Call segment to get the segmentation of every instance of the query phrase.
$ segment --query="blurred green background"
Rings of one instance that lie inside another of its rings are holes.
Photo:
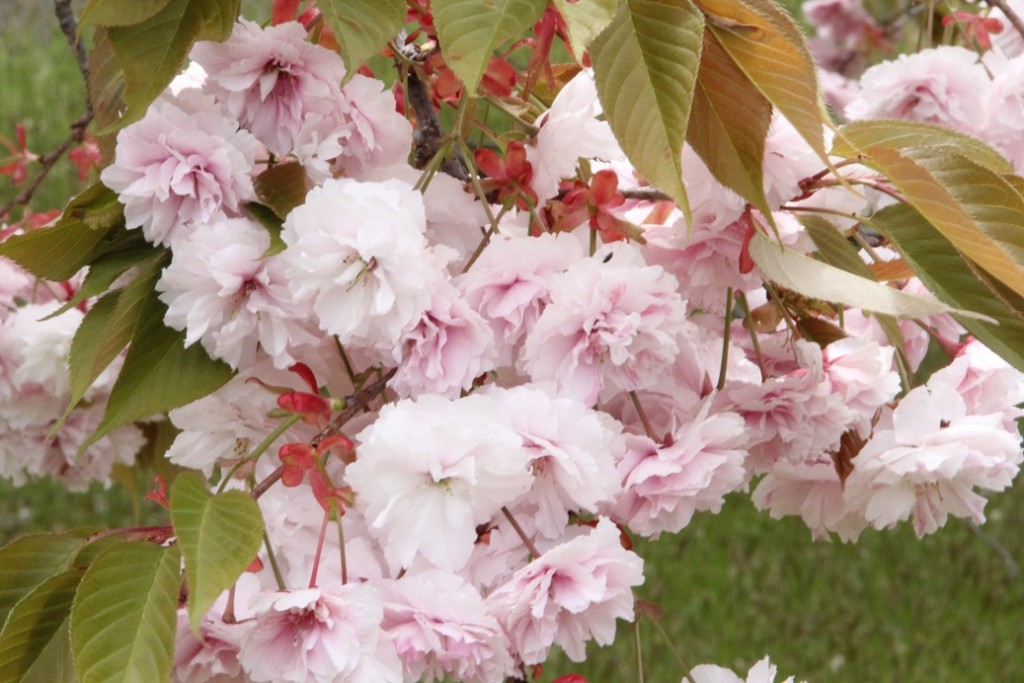
[[[809,681],[955,683],[977,681],[1024,681],[1024,582],[1017,565],[1024,562],[1024,493],[1019,489],[993,497],[988,508],[989,521],[981,531],[955,520],[934,536],[918,541],[907,526],[885,532],[866,532],[858,544],[814,543],[799,520],[772,520],[754,510],[744,496],[732,495],[720,516],[700,514],[682,533],[636,547],[647,561],[647,581],[637,594],[646,604],[639,625],[646,681],[678,683],[687,667],[711,661],[742,672],[767,653],[778,664],[781,678],[794,674]],[[83,89],[77,68],[50,12],[51,4],[42,0],[3,0],[0,4],[0,134],[13,141],[15,123],[25,124],[30,149],[40,154],[53,149],[83,110]],[[145,482],[133,482],[133,489],[95,487],[84,494],[72,494],[45,480],[20,489],[0,481],[0,545],[23,533],[60,530],[90,524],[114,526],[162,520],[161,510],[141,500]],[[621,623],[614,647],[590,649],[591,659],[581,666],[556,656],[546,665],[542,681],[575,671],[598,683],[637,680],[633,626]],[[61,207],[77,183],[73,165],[62,161],[31,205],[37,211]],[[0,205],[18,190],[0,176]]]

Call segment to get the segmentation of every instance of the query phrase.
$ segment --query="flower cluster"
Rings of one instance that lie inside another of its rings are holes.
[[[163,322],[238,372],[222,389],[169,413],[179,432],[166,457],[238,488],[257,480],[270,553],[204,616],[198,632],[178,628],[175,680],[501,682],[545,661],[555,645],[579,662],[589,642],[610,643],[618,620],[634,619],[634,589],[644,582],[643,563],[628,538],[681,532],[699,511],[719,512],[730,494],[747,491],[771,516],[800,515],[816,538],[855,540],[862,531],[910,520],[918,536],[934,532],[951,516],[984,521],[985,493],[1008,487],[1024,460],[1018,428],[1024,378],[944,315],[886,326],[860,310],[839,311],[768,283],[750,257],[755,233],[798,253],[811,253],[816,244],[795,215],[801,210],[839,216],[825,228],[846,236],[879,201],[842,185],[872,172],[849,164],[845,178],[813,183],[834,172],[778,111],[765,140],[763,215],[719,182],[688,145],[682,152],[683,180],[694,208],[689,223],[678,208],[650,195],[603,120],[592,75],[585,69],[565,84],[525,140],[508,144],[505,163],[494,150],[478,150],[477,161],[492,177],[463,183],[412,167],[413,127],[384,83],[360,74],[349,78],[338,54],[311,42],[298,21],[264,28],[243,19],[224,43],[200,42],[190,52],[194,66],[117,138],[116,155],[101,177],[124,206],[127,227],[170,254],[155,286],[166,311]],[[62,369],[82,311],[47,319],[78,286],[45,288],[9,262],[0,264],[0,475],[17,480],[50,472],[78,483],[135,454],[142,437],[133,426],[106,436],[81,459],[73,454],[95,423],[113,381],[104,375],[85,396],[86,405],[49,435],[71,392]],[[987,137],[1019,165],[1024,163],[1020,57],[947,46],[868,69],[842,103],[846,117],[905,117]],[[815,0],[808,9],[824,49],[852,50],[880,37],[871,19],[856,2]],[[273,226],[260,186],[281,169],[297,170],[308,190]],[[916,386],[909,381],[930,347],[949,350],[949,363]],[[705,664],[690,673],[694,681],[740,681],[732,672]],[[860,252],[872,265],[885,266],[896,254],[881,247]],[[769,683],[776,675],[766,657],[745,680]],[[927,297],[921,282],[907,275],[892,287]]]

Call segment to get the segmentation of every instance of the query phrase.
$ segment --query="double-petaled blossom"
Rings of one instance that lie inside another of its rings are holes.
[[[894,118],[938,124],[967,133],[980,131],[985,118],[985,103],[990,80],[976,53],[961,47],[943,46],[910,55],[900,55],[898,59],[873,66],[860,79],[860,94],[846,108],[846,117],[851,120],[871,118]]]
[[[346,344],[377,348],[389,354],[407,328],[424,314],[435,290],[445,279],[443,265],[428,246],[425,237],[426,222],[422,197],[409,185],[397,180],[364,183],[348,179],[331,179],[308,193],[305,203],[290,212],[281,235],[288,248],[283,254],[290,291],[297,303],[311,300],[320,328]]]
[[[383,595],[384,616],[381,627],[386,632],[402,662],[406,680],[431,682],[452,679],[470,683],[500,683],[515,672],[507,638],[495,617],[487,612],[485,602],[476,589],[459,575],[438,570],[428,570],[380,584]]]
[[[527,665],[544,662],[553,644],[558,644],[573,661],[583,661],[586,641],[592,639],[603,645],[610,644],[614,638],[617,619],[633,620],[633,588],[643,582],[643,559],[622,547],[618,527],[603,517],[590,532],[553,547],[513,574],[511,578],[487,597],[488,607],[505,629],[521,661]]]
[[[912,516],[915,531],[919,537],[935,531],[945,524],[949,515],[983,522],[986,499],[974,489],[1000,491],[1010,485],[1022,462],[1020,432],[1007,430],[1002,413],[970,414],[963,398],[948,384],[938,381],[912,390],[902,399],[897,407],[882,416],[871,438],[853,461],[854,470],[846,480],[846,495],[850,506],[860,511],[875,528],[886,528]]]
[[[344,64],[335,52],[306,41],[306,30],[297,21],[264,28],[249,20],[240,19],[228,40],[221,43],[206,41],[196,43],[190,56],[208,73],[203,88],[224,103],[230,113],[274,154],[283,155],[290,153],[304,118],[310,113],[329,114],[339,105],[340,83],[345,74]]]
[[[534,380],[554,380],[562,391],[588,404],[593,404],[605,385],[627,390],[642,389],[654,384],[660,374],[673,363],[680,348],[680,339],[692,329],[686,318],[686,307],[679,295],[677,281],[658,266],[647,266],[634,246],[618,242],[607,245],[592,257],[578,261],[555,280],[552,287],[551,303],[544,311],[526,340],[523,354],[524,368]]]
[[[298,683],[400,683],[402,679],[400,665],[393,647],[382,634],[380,628],[383,612],[381,600],[376,590],[364,584],[351,583],[329,591],[313,588],[259,594],[250,605],[255,615],[255,622],[242,638],[239,658],[246,673],[253,682]]]
[[[251,175],[258,146],[252,135],[238,128],[237,122],[225,116],[212,101],[189,91],[178,98],[163,97],[151,106],[143,119],[124,128],[118,135],[114,162],[100,173],[103,183],[116,192],[125,208],[126,227],[141,228],[147,240],[158,245],[167,245],[178,235],[209,223],[220,215],[235,216],[240,214],[243,202],[256,200]]]
[[[454,401],[434,395],[421,395],[416,400],[405,400],[383,407],[377,420],[358,435],[357,460],[346,468],[346,479],[355,492],[357,508],[364,512],[372,534],[380,541],[390,568],[396,572],[420,558],[441,569],[458,570],[465,565],[477,540],[477,527],[528,489],[533,479],[528,469],[528,454],[494,398],[474,394]]]
[[[282,258],[278,255],[263,257],[271,245],[268,231],[249,219],[220,219],[193,234],[175,241],[172,262],[164,271],[156,286],[162,301],[169,306],[164,321],[172,328],[186,330],[185,346],[200,341],[211,356],[222,359],[234,368],[244,368],[254,364],[260,352],[269,356],[277,367],[287,367],[295,362],[294,351],[297,347],[316,345],[319,341],[308,321],[309,307],[293,301]]]

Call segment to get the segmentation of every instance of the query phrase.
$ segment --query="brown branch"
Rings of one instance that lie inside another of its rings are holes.
[[[416,126],[414,134],[414,143],[413,166],[422,170],[441,150],[447,137],[442,128],[426,86],[416,73],[415,69],[410,69],[407,79],[407,99],[412,108],[416,118]],[[454,153],[450,153],[441,161],[440,168],[443,172],[464,182],[469,182],[470,176],[464,162]]]
[[[398,368],[393,368],[377,380],[345,400],[345,408],[322,430],[311,440],[311,444],[315,449],[325,437],[339,432],[344,425],[364,409],[371,401],[385,390],[387,382],[396,374]],[[282,465],[264,479],[255,485],[250,494],[253,499],[258,499],[283,476],[284,466]]]
[[[70,0],[54,0],[56,15],[61,29],[72,51],[76,57],[80,71],[85,81],[88,82],[89,68],[89,60],[85,47],[78,37],[78,26],[72,10]]]
[[[87,95],[85,114],[70,125],[71,133],[54,150],[38,158],[41,169],[28,185],[12,200],[0,208],[0,216],[6,216],[14,207],[27,205],[55,165],[73,145],[81,143],[84,138],[85,132],[94,115],[91,103]],[[71,9],[70,0],[54,0],[55,12],[62,32],[65,36],[72,51],[75,55],[84,82],[88,85],[89,62],[85,48],[77,36],[77,22]]]
[[[986,0],[987,4],[1002,11],[1008,20],[1019,34],[1024,38],[1024,22],[1018,14],[1010,8],[1006,0]]]

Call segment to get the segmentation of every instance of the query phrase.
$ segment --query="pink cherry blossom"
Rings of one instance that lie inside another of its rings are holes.
[[[240,640],[251,624],[229,624],[208,615],[201,621],[198,634],[192,630],[189,620],[187,610],[181,609],[178,613],[177,628],[175,640],[173,679],[176,683],[244,683],[245,679],[241,664],[238,659]]]
[[[381,637],[380,625],[383,615],[381,600],[376,590],[364,584],[348,584],[328,593],[315,588],[261,594],[254,599],[251,606],[255,614],[255,623],[242,639],[239,658],[250,679],[258,683],[266,681],[285,683],[401,683],[400,663],[391,644]]]
[[[711,402],[706,400],[697,414],[677,429],[667,444],[658,444],[645,436],[632,435],[628,437],[626,455],[617,465],[623,490],[613,506],[607,508],[606,513],[638,534],[656,538],[664,531],[676,533],[688,524],[696,510],[720,511],[726,494],[744,485],[748,477],[743,465],[745,454],[741,447],[746,443],[744,420],[739,416],[728,412],[709,413]]]
[[[310,299],[321,329],[338,337],[342,344],[379,347],[382,352],[390,353],[407,327],[421,317],[429,305],[434,290],[446,278],[443,267],[428,248],[425,237],[425,218],[422,197],[411,186],[397,180],[364,183],[348,179],[328,179],[323,185],[310,191],[304,204],[294,209],[285,220],[282,237],[288,248],[283,254],[292,293],[299,302]]]
[[[227,118],[206,98],[185,91],[179,99],[161,98],[150,107],[143,119],[124,128],[118,135],[114,162],[101,173],[102,182],[118,193],[121,203],[125,205],[126,224],[129,229],[141,227],[147,240],[158,245],[168,244],[175,235],[211,221],[221,214],[236,216],[242,211],[242,202],[256,200],[250,175],[255,162],[257,143],[246,131],[238,130],[237,123]]]
[[[680,339],[691,331],[676,280],[659,266],[646,266],[637,249],[620,242],[607,245],[590,258],[579,261],[558,277],[552,287],[552,300],[526,339],[523,355],[524,368],[535,381],[553,379],[562,391],[588,404],[595,402],[602,388],[608,385],[627,390],[641,389],[653,384],[661,373],[674,361],[680,347]]]
[[[549,110],[538,120],[539,130],[535,147],[527,147],[527,158],[533,167],[532,187],[542,201],[557,194],[560,179],[574,176],[578,158],[600,158],[606,161],[622,160],[624,156],[607,122],[597,118],[602,111],[593,77],[587,70],[577,75],[562,88]]]
[[[975,52],[956,46],[943,46],[908,55],[901,55],[895,60],[873,66],[864,73],[860,81],[861,91],[846,109],[846,117],[851,120],[871,118],[894,118],[938,124],[967,133],[975,133],[985,118],[984,108],[990,83],[988,75]]]
[[[538,237],[499,237],[491,241],[470,270],[455,281],[473,308],[488,321],[494,333],[500,362],[505,365],[511,365],[526,334],[532,329],[544,308],[550,302],[553,277],[584,256],[578,240],[569,235],[544,234]]]
[[[860,512],[847,506],[844,494],[844,488],[831,457],[823,456],[816,459],[797,463],[784,460],[777,462],[760,481],[750,498],[758,509],[769,511],[772,518],[779,519],[788,515],[799,515],[811,531],[814,540],[826,540],[831,532],[835,532],[843,541],[855,542],[867,524]]]
[[[486,321],[473,311],[459,292],[451,284],[445,283],[436,289],[429,306],[422,315],[403,335],[396,349],[401,356],[398,371],[390,385],[400,396],[407,397],[425,393],[441,394],[455,399],[461,391],[471,388],[474,378],[495,368],[494,335]]]
[[[619,482],[614,463],[622,454],[624,445],[621,435],[621,425],[605,414],[592,409],[575,399],[557,396],[551,384],[524,384],[492,393],[509,417],[512,427],[521,437],[530,459],[530,467],[536,478],[529,491],[516,502],[517,510],[527,506],[540,533],[549,538],[559,538],[564,532],[570,512],[597,512],[599,505],[610,501],[619,490]]]
[[[203,41],[193,47],[190,57],[208,73],[203,89],[225,103],[230,113],[274,154],[285,155],[291,151],[304,117],[310,113],[329,114],[338,104],[340,97],[340,83],[345,74],[344,64],[336,53],[307,41],[305,29],[296,21],[263,28],[250,20],[240,19],[228,40],[222,43]]]
[[[527,453],[494,398],[475,394],[453,401],[427,393],[414,400],[405,400],[383,407],[377,420],[356,436],[359,443],[357,460],[347,468],[345,477],[355,492],[357,507],[364,512],[372,533],[381,542],[391,571],[396,572],[421,557],[436,567],[455,571],[465,565],[477,539],[477,527],[525,491],[533,480],[527,468]]]
[[[853,461],[854,469],[845,483],[849,506],[861,511],[866,519],[876,528],[890,527],[912,516],[915,531],[919,537],[935,531],[944,525],[949,515],[973,519],[977,523],[984,521],[985,499],[974,488],[997,491],[1007,488],[1019,470],[1022,459],[1020,433],[1006,430],[1002,413],[969,414],[964,400],[947,384],[938,383],[914,389],[904,397],[896,408],[883,416],[870,440]]]
[[[508,651],[507,639],[495,617],[488,613],[483,599],[474,587],[457,575],[438,570],[428,570],[380,584],[384,595],[384,616],[381,626],[393,643],[402,662],[406,680],[431,682],[452,678],[469,683],[500,683],[514,673],[513,661]]]
[[[848,337],[834,342],[822,350],[823,366],[833,392],[841,396],[846,407],[859,416],[858,427],[863,435],[870,434],[870,421],[882,406],[895,398],[901,389],[900,377],[893,367],[894,348],[853,337]]]
[[[281,256],[263,257],[271,245],[267,229],[248,219],[222,219],[174,242],[172,262],[163,272],[156,286],[162,301],[169,306],[164,320],[168,326],[186,331],[185,346],[200,341],[210,355],[223,360],[234,368],[248,367],[256,361],[258,351],[267,354],[277,367],[286,367],[296,362],[292,350],[303,345],[314,345],[319,341],[308,321],[309,307],[293,302]]]
[[[695,667],[689,672],[689,680],[693,683],[775,683],[775,678],[777,674],[777,667],[769,662],[769,658],[766,656],[750,669],[745,679],[735,674],[732,670],[714,664],[702,664]],[[791,676],[778,683],[793,683],[795,677]],[[684,683],[688,680],[684,678]]]
[[[592,639],[604,646],[614,640],[617,619],[633,620],[633,588],[643,582],[643,559],[621,546],[619,529],[604,517],[591,531],[552,548],[515,573],[510,580],[488,596],[487,601],[490,610],[504,627],[521,661],[528,665],[545,661],[552,644],[559,644],[573,662],[584,660],[586,641]]]
[[[744,382],[727,382],[724,392],[716,399],[717,405],[743,415],[751,442],[751,457],[747,462],[748,469],[755,473],[764,472],[779,459],[798,462],[833,448],[856,417],[839,394],[833,392],[823,368],[821,350],[814,344],[800,340],[794,346],[799,365],[759,384]]]

